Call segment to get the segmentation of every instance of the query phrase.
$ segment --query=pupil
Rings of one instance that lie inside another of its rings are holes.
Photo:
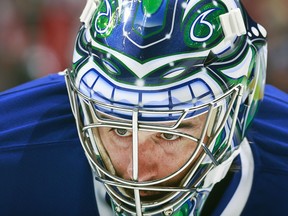
[[[120,135],[125,135],[127,132],[127,130],[125,129],[117,129],[117,133]]]
[[[164,138],[169,140],[172,139],[174,135],[172,134],[168,134],[164,133],[163,136],[166,137]]]

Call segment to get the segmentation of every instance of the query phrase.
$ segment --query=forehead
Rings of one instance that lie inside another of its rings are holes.
[[[137,123],[139,128],[149,128],[150,125],[153,128],[155,125],[157,128],[162,127],[166,129],[173,128],[195,128],[205,124],[208,113],[204,111],[204,113],[188,118],[180,118],[176,120],[170,121],[142,121],[140,119]],[[122,126],[131,127],[131,129],[133,125],[133,121],[132,119],[130,120],[121,118],[107,114],[108,113],[97,112],[97,118],[100,123],[109,123],[112,128],[114,123],[116,127],[117,126]]]

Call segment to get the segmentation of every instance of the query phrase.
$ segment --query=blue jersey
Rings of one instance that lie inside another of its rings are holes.
[[[65,84],[64,76],[54,74],[28,83],[4,92],[0,96],[0,215],[49,215],[54,216],[61,215],[99,215],[103,206],[96,207],[100,200],[105,198],[97,196],[97,202],[94,193],[93,177],[87,160],[78,138],[74,118],[71,112]],[[232,209],[238,208],[242,215],[282,215],[288,212],[288,112],[288,95],[271,86],[267,86],[264,99],[248,135],[249,145],[247,141],[241,164],[242,168],[240,172],[229,172],[227,177],[215,186],[208,199],[203,214],[218,215],[224,212],[229,216],[228,206]]]

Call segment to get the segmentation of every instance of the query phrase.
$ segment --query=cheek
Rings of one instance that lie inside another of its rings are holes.
[[[196,148],[196,144],[194,142],[192,143],[191,143],[185,147],[178,151],[177,155],[175,155],[175,159],[174,164],[171,160],[172,163],[171,164],[167,166],[166,173],[163,175],[171,174],[177,171],[186,164],[191,157],[194,152]],[[192,162],[180,173],[176,176],[165,183],[165,185],[170,186],[179,186],[179,184],[185,177],[191,169],[203,151],[203,150],[200,149],[200,150],[197,154]],[[172,169],[173,166],[173,171]],[[177,164],[176,162],[177,160]]]
[[[181,143],[181,146],[177,146],[177,148],[174,148],[174,151],[167,154],[162,157],[162,160],[159,161],[162,166],[162,168],[160,169],[162,173],[161,176],[164,177],[169,175],[177,171],[186,164],[193,154],[196,148],[196,143],[190,140],[186,140],[188,141]]]
[[[125,172],[130,160],[130,155],[132,155],[128,153],[130,150],[126,148],[122,148],[118,145],[115,142],[115,141],[108,131],[102,128],[99,128],[100,139],[115,169],[119,176],[120,175],[121,176]]]

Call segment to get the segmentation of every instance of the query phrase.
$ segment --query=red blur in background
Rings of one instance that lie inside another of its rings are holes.
[[[2,91],[30,80],[44,76],[50,73],[62,71],[66,68],[71,66],[74,42],[80,25],[79,17],[87,0],[0,0],[0,86],[0,91]],[[268,32],[268,60],[267,83],[272,84],[276,86],[284,91],[288,92],[288,32],[288,1],[284,0],[241,0],[252,17],[266,28]]]

